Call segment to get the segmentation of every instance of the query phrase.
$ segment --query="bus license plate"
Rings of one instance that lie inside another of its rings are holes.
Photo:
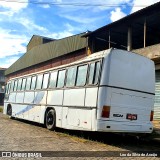
[[[127,114],[126,119],[133,120],[137,120],[137,114]]]

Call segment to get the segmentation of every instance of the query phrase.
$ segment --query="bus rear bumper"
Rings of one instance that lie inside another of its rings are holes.
[[[152,133],[153,129],[153,126],[151,122],[147,123],[143,123],[142,125],[142,123],[126,122],[110,121],[98,120],[97,123],[97,131],[106,132],[118,132],[139,133]]]

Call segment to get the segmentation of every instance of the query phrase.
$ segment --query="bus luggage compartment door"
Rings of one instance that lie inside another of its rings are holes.
[[[130,91],[124,90],[120,92],[114,91],[114,93],[112,89],[111,101],[110,120],[119,121],[129,121],[135,123],[144,122],[148,122],[150,121],[150,117],[151,111],[153,107],[154,101],[154,96],[149,94],[134,91]]]

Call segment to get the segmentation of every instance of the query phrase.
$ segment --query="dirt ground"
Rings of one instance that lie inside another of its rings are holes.
[[[96,134],[90,132],[70,131],[62,129],[56,129],[56,131],[50,131],[41,125],[36,123],[32,123],[25,121],[14,119],[9,119],[7,116],[0,113],[0,151],[58,151],[63,151],[62,155],[64,151],[114,151],[113,154],[118,152],[119,153],[125,151],[129,152],[130,151],[150,151],[155,152],[160,150],[160,144],[155,144],[151,142],[138,141],[135,137],[124,137],[120,135],[100,133]],[[118,157],[106,157],[108,158],[100,157],[78,157],[79,152],[73,152],[74,156],[66,158],[68,157],[42,158],[43,159],[118,159]],[[157,159],[159,158],[141,157],[140,159]],[[122,159],[133,159],[133,157],[127,158],[123,157]],[[28,159],[27,157],[22,159]],[[20,159],[18,158],[12,158],[15,159]],[[7,158],[2,158],[5,159]]]

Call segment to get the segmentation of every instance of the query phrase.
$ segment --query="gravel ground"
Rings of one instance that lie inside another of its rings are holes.
[[[14,119],[10,119],[6,116],[0,113],[0,151],[57,151],[56,153],[62,154],[69,153],[71,152],[64,152],[66,151],[72,151],[73,157],[45,158],[44,157],[41,159],[100,159],[104,159],[104,157],[77,157],[83,152],[73,152],[76,151],[114,151],[113,154],[117,154],[116,150],[119,151],[118,154],[123,153],[123,151],[127,151],[127,153],[131,151],[133,152],[142,151],[150,151],[154,153],[160,150],[160,144],[155,144],[151,142],[145,141],[140,141],[133,137],[124,137],[120,135],[112,134],[100,133],[86,132],[74,131],[70,131],[62,129],[56,129],[56,131],[50,131],[43,127],[43,126],[36,123],[32,123],[25,121]],[[141,157],[136,157],[139,159],[157,159],[159,158]],[[118,157],[107,157],[107,159],[119,159]],[[132,157],[128,157],[126,158],[124,157],[120,159],[134,159]],[[33,158],[22,158],[25,159],[35,159]],[[62,153],[59,153],[59,151],[63,151]],[[11,158],[14,159],[20,159],[18,158]],[[5,159],[7,158],[2,158]]]

